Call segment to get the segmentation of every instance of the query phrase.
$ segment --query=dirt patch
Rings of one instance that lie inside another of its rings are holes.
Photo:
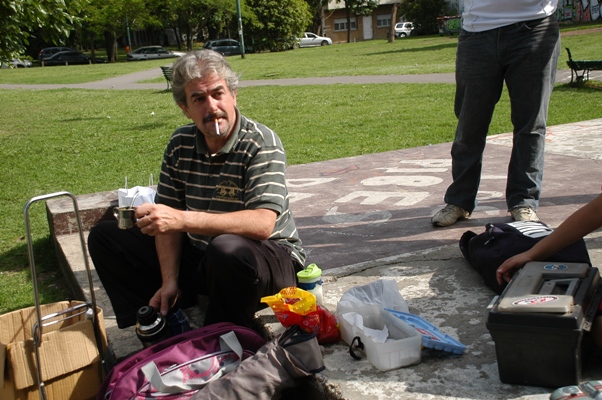
[[[596,32],[602,32],[602,27],[598,27],[598,28],[585,29],[581,30],[569,31],[561,33],[561,37],[572,36],[582,35],[591,33]]]

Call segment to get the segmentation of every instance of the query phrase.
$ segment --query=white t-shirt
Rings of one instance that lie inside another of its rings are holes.
[[[505,26],[519,22],[544,18],[551,15],[555,12],[557,6],[558,0],[464,0],[463,25],[464,29],[471,32],[480,32]]]

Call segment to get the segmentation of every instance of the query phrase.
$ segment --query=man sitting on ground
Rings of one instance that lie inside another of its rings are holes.
[[[178,128],[172,135],[164,155],[155,204],[146,203],[136,207],[137,226],[129,230],[118,229],[116,221],[102,222],[92,228],[89,237],[90,255],[111,301],[120,329],[135,324],[137,311],[141,306],[150,305],[166,315],[175,334],[188,328],[179,307],[192,305],[198,293],[209,296],[205,324],[227,321],[251,328],[262,297],[279,292],[282,288],[296,285],[296,273],[304,268],[305,257],[291,211],[285,177],[286,155],[278,135],[265,126],[241,115],[236,106],[238,77],[223,56],[211,50],[201,50],[189,53],[174,63],[172,91],[175,102],[193,123]]]

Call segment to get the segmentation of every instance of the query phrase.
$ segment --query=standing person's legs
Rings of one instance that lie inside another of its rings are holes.
[[[462,31],[458,38],[458,44],[456,66],[456,82],[455,113],[458,119],[456,134],[451,150],[453,183],[448,187],[445,196],[445,203],[458,206],[471,213],[476,206],[476,199],[481,177],[482,159],[489,127],[495,106],[499,100],[503,84],[503,75],[500,66],[497,42],[497,30],[475,33]]]
[[[506,197],[508,210],[524,206],[537,210],[540,195],[543,175],[545,138],[549,101],[554,85],[560,46],[559,32],[556,18],[552,16],[542,20],[532,21],[513,25],[502,30],[501,40],[502,52],[507,63],[506,82],[510,96],[512,121],[514,128],[512,156],[509,164]]]
[[[278,293],[283,287],[296,286],[296,274],[302,267],[294,262],[286,247],[269,240],[259,241],[246,238],[236,235],[226,234],[214,238],[207,249],[205,258],[201,266],[201,274],[207,284],[208,298],[208,307],[205,319],[205,324],[227,321],[244,326],[252,327],[255,313],[259,306],[262,297]]]

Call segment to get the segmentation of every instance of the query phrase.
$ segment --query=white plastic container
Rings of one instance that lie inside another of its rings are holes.
[[[377,305],[367,305],[338,315],[342,339],[350,346],[355,337],[359,337],[364,346],[364,352],[368,360],[379,370],[385,371],[420,363],[421,359],[421,349],[422,337],[418,331],[414,328]],[[382,330],[386,326],[388,330],[388,339],[384,342],[377,342],[363,330],[353,323],[354,313],[362,317],[364,327],[376,330]]]
[[[322,271],[315,263],[311,263],[308,267],[301,271],[297,272],[298,283],[298,287],[311,293],[316,297],[316,303],[322,305],[323,303],[323,291],[322,286],[323,282],[321,278],[322,276]]]

